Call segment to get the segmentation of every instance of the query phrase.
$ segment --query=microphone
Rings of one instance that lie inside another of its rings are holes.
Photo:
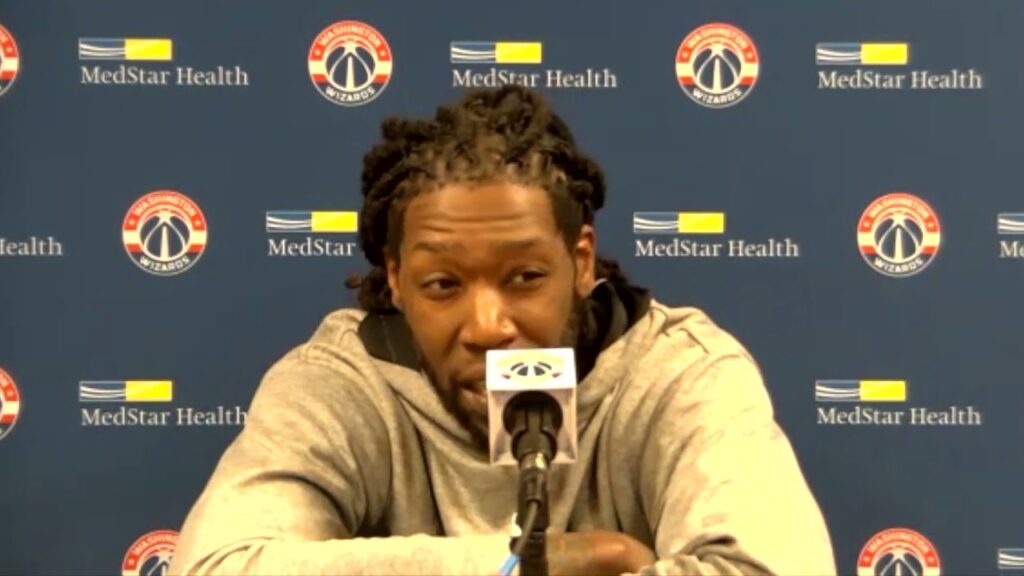
[[[487,352],[486,365],[490,455],[492,465],[519,465],[518,505],[516,519],[520,532],[511,543],[512,558],[520,560],[522,576],[547,576],[546,531],[549,524],[547,481],[550,463],[575,462],[577,457],[575,356],[572,348],[493,350]]]
[[[492,350],[486,352],[486,378],[490,459],[492,465],[521,465],[522,458],[531,453],[541,453],[549,463],[574,463],[577,457],[576,386],[575,356],[572,348],[550,348],[544,349]]]

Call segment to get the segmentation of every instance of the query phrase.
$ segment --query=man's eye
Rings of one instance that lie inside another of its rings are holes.
[[[523,271],[516,274],[512,277],[511,284],[520,286],[537,284],[541,280],[546,277],[545,273],[538,271]]]
[[[426,292],[433,294],[441,294],[450,292],[458,287],[458,282],[451,278],[436,278],[424,282],[421,286]]]

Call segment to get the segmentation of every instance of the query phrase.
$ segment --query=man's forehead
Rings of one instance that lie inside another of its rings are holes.
[[[500,181],[485,183],[461,183],[446,185],[434,190],[418,194],[407,205],[406,214],[415,218],[443,219],[452,221],[503,220],[522,218],[530,218],[548,220],[552,219],[551,200],[548,193],[542,188]]]
[[[475,245],[496,253],[512,253],[544,250],[559,246],[559,242],[552,242],[551,238],[531,234],[518,237],[488,237],[472,239],[447,237],[443,235],[438,235],[432,238],[428,235],[418,238],[409,238],[409,249],[413,252],[423,252],[435,254],[446,254],[470,251]]]
[[[474,244],[485,243],[504,250],[525,250],[538,247],[560,238],[552,213],[550,200],[545,190],[514,185],[499,184],[486,186],[450,186],[418,196],[411,201],[406,209],[403,236],[408,246],[435,252],[464,248]]]

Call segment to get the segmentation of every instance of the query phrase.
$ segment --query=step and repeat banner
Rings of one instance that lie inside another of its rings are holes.
[[[167,569],[181,524],[225,448],[244,426],[251,397],[268,366],[308,337],[327,312],[356,303],[343,279],[366,268],[355,236],[362,155],[377,141],[381,119],[396,115],[427,116],[468,88],[516,83],[542,89],[608,175],[609,203],[598,217],[599,248],[664,303],[699,307],[744,343],[759,361],[776,410],[827,518],[840,573],[861,575],[1024,574],[1023,380],[1024,194],[1021,190],[1024,4],[1017,2],[658,2],[516,3],[312,2],[79,2],[4,0],[0,5],[0,573],[159,575]],[[786,518],[764,518],[785,531]]]

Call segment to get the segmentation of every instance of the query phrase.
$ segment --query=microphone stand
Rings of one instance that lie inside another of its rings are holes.
[[[555,456],[558,432],[562,424],[561,409],[549,395],[539,392],[527,392],[514,399],[506,409],[504,416],[506,428],[511,432],[513,453],[519,462],[519,485],[516,521],[520,529],[520,536],[511,543],[512,551],[520,555],[520,576],[548,576],[548,565],[546,545],[546,531],[549,526],[548,488],[547,483],[550,464]]]
[[[535,452],[524,458],[520,465],[520,480],[517,516],[517,522],[521,533],[519,537],[525,539],[520,556],[520,576],[548,576],[548,564],[546,544],[546,531],[549,525],[547,479],[548,465],[547,458],[541,452]],[[533,522],[529,522],[530,506],[535,507]]]

